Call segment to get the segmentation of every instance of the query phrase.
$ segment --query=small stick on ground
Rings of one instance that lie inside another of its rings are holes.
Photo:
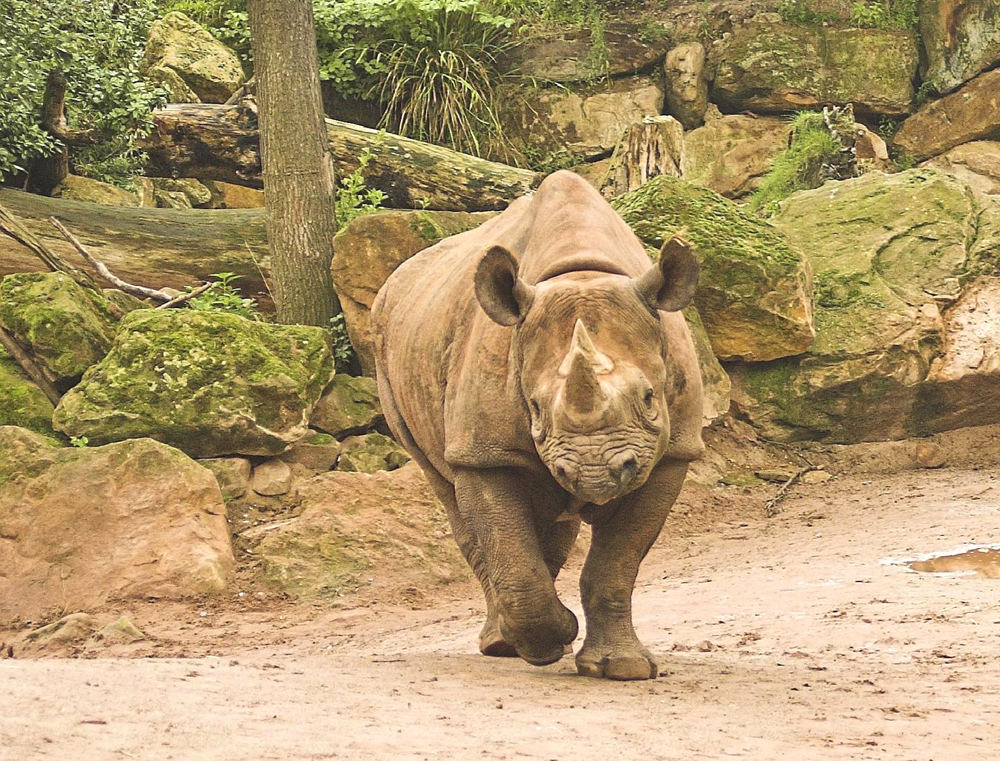
[[[42,391],[54,407],[59,403],[61,396],[53,382],[20,346],[16,341],[4,328],[0,326],[0,343],[25,373]]]
[[[140,298],[150,298],[160,302],[170,302],[172,297],[160,290],[132,284],[123,280],[110,271],[106,265],[91,254],[75,236],[54,216],[50,216],[49,221],[74,247],[83,258],[96,270],[98,274],[119,289],[125,292]]]
[[[213,283],[205,283],[191,291],[179,295],[166,302],[155,307],[157,309],[165,309],[174,307],[202,294],[212,287]]]
[[[795,473],[783,483],[776,494],[765,503],[764,508],[765,516],[770,518],[775,516],[779,512],[778,507],[779,503],[785,498],[790,487],[806,473],[821,469],[816,466],[810,466],[800,470]]]

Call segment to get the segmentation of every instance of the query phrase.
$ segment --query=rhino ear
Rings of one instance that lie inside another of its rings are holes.
[[[513,326],[522,319],[530,306],[535,289],[521,280],[517,274],[517,262],[512,254],[503,246],[493,245],[483,254],[476,268],[474,282],[476,298],[484,311],[494,322],[506,326]]]
[[[675,235],[663,245],[658,261],[643,275],[633,281],[642,298],[652,307],[664,311],[678,311],[687,306],[694,297],[699,275],[699,264],[692,245],[679,235]]]

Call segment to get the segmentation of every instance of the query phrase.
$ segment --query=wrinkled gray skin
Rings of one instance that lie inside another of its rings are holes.
[[[537,190],[479,228],[445,240],[408,260],[385,283],[373,305],[378,383],[385,414],[392,431],[421,466],[448,512],[454,536],[483,587],[488,617],[480,636],[480,650],[487,655],[517,655],[541,666],[560,659],[579,631],[575,617],[557,598],[553,582],[569,553],[583,519],[592,524],[592,542],[580,581],[588,634],[575,660],[580,674],[618,679],[655,678],[656,663],[632,630],[631,598],[638,567],[657,536],[680,489],[689,461],[701,455],[701,378],[687,326],[679,311],[692,299],[698,267],[689,246],[677,238],[664,245],[659,264],[652,265],[638,240],[600,195],[573,173],[559,172],[547,177]]]

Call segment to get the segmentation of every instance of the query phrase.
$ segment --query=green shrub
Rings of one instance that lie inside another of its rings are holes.
[[[501,77],[498,63],[512,19],[488,12],[477,0],[319,0],[314,4],[320,60],[320,75],[342,96],[377,100],[384,111],[381,126],[394,132],[481,155],[489,142],[503,139],[496,110],[495,85]]]
[[[187,301],[189,308],[200,311],[209,311],[236,314],[245,318],[257,321],[261,320],[261,315],[257,309],[258,305],[255,299],[243,297],[240,292],[240,288],[233,284],[241,277],[231,272],[214,273],[211,277],[216,279],[208,290],[197,296]]]
[[[918,20],[918,0],[858,0],[852,5],[849,22],[857,27],[873,28],[887,30],[899,29],[903,30],[916,28]]]
[[[67,79],[66,116],[73,129],[96,129],[97,142],[85,149],[70,149],[70,166],[78,173],[128,187],[145,158],[135,142],[150,129],[150,111],[164,100],[165,93],[138,75],[147,31],[155,12],[154,0],[0,0],[0,79],[0,180],[26,170],[33,159],[51,155],[58,147],[54,138],[41,128],[39,121],[47,74],[60,69]]]
[[[837,159],[842,149],[841,145],[825,124],[823,114],[816,112],[799,112],[792,121],[792,134],[790,146],[776,156],[761,186],[751,199],[750,205],[754,210],[771,209],[774,204],[794,192],[819,186],[823,180],[823,165]]]
[[[378,189],[367,187],[364,173],[374,154],[370,148],[365,148],[359,156],[359,167],[350,174],[341,178],[340,185],[337,189],[335,201],[335,218],[338,229],[344,227],[357,217],[377,211],[386,197],[385,193]]]

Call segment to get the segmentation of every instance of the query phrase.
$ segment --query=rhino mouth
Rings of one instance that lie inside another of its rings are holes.
[[[603,505],[639,487],[645,480],[646,475],[635,453],[628,451],[611,458],[608,462],[588,463],[581,463],[565,457],[558,459],[549,466],[551,473],[561,487],[581,502]]]

